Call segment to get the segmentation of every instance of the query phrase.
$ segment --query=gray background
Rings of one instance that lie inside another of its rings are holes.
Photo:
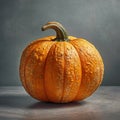
[[[28,44],[33,40],[41,37],[55,34],[55,32],[51,30],[43,32],[40,29],[40,27],[49,21],[57,21],[62,23],[69,33],[71,35],[78,37],[82,37],[88,40],[96,46],[101,54],[103,58],[105,66],[105,72],[104,79],[102,85],[120,85],[120,54],[119,56],[120,48],[120,0],[0,0],[0,86],[15,85],[21,85],[19,77],[19,69],[18,71],[19,65],[20,57],[23,50],[26,46]]]

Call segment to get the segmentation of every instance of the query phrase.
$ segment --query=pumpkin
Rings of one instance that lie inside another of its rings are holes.
[[[60,103],[65,103],[75,101],[79,101],[84,99],[90,96],[100,85],[103,79],[104,67],[103,61],[101,56],[97,49],[91,43],[86,40],[82,38],[77,38],[72,36],[68,36],[66,31],[65,29],[60,23],[56,22],[49,22],[43,26],[42,29],[43,31],[48,29],[52,29],[56,31],[56,36],[50,36],[38,39],[30,43],[25,49],[22,54],[20,62],[20,78],[25,89],[32,97],[38,100],[49,102]]]

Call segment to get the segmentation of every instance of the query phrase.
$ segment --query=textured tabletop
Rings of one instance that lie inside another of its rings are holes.
[[[32,98],[24,91],[23,87],[0,87],[0,120],[120,120],[120,87],[107,86],[105,87],[102,86],[90,97],[84,100],[85,101],[71,103],[65,104],[58,104],[39,102]]]

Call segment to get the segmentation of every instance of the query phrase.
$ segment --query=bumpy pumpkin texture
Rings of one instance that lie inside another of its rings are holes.
[[[56,22],[50,22],[48,23],[42,27],[42,30],[50,29],[54,29],[56,32],[56,36],[50,36],[38,39],[29,44],[25,49],[22,54],[20,62],[20,77],[23,85],[26,91],[33,97],[39,100],[52,102],[59,103],[65,103],[69,102],[82,100],[90,96],[100,85],[103,79],[104,67],[102,59],[97,49],[91,43],[84,39],[71,36],[67,36],[66,30],[63,27],[60,23]]]

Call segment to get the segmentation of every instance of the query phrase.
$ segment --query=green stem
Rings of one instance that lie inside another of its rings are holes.
[[[42,31],[49,29],[54,29],[56,32],[56,38],[53,40],[60,41],[68,41],[68,37],[67,33],[65,29],[60,23],[56,22],[49,22],[42,27]]]

